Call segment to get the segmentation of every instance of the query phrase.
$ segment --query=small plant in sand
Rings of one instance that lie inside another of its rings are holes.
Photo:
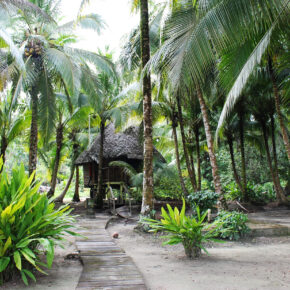
[[[168,212],[163,208],[161,209],[161,213],[162,218],[160,221],[151,219],[144,219],[143,222],[151,227],[150,232],[164,231],[170,235],[162,236],[162,238],[168,238],[168,240],[162,244],[172,245],[181,243],[183,244],[186,256],[191,259],[200,257],[202,249],[208,254],[208,253],[205,247],[206,242],[212,241],[221,242],[213,238],[216,236],[216,231],[219,226],[217,223],[211,224],[206,223],[205,220],[207,215],[206,211],[201,217],[199,207],[196,207],[197,219],[193,217],[186,216],[185,213],[186,206],[185,205],[185,201],[183,198],[183,205],[180,212],[175,206],[174,211],[168,203],[167,206]]]
[[[33,184],[34,173],[29,178],[25,173],[24,165],[15,168],[9,176],[4,170],[0,175],[0,284],[11,279],[16,272],[19,272],[25,284],[28,285],[28,278],[36,280],[32,269],[45,273],[40,267],[42,266],[50,268],[54,258],[54,247],[56,243],[62,241],[65,233],[75,234],[69,230],[72,226],[73,218],[69,215],[70,211],[68,206],[63,206],[56,210],[53,203],[49,201],[45,195],[38,192],[40,184]],[[46,263],[43,263],[40,259],[41,252],[46,254]],[[2,168],[3,161],[0,158],[0,168]]]
[[[216,220],[221,226],[217,230],[217,234],[220,238],[233,240],[237,240],[244,236],[250,232],[250,228],[248,227],[246,223],[248,222],[248,217],[246,214],[235,211],[230,212],[226,211],[221,211],[218,215],[216,219]]]

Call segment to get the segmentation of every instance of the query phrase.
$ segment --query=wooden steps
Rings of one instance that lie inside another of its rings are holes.
[[[105,229],[106,223],[109,217],[105,215],[98,214],[95,219],[80,219],[78,223],[79,226],[77,232],[83,236],[81,237],[77,237],[76,245],[83,263],[83,270],[76,289],[82,290],[97,289],[118,289],[139,290],[148,289],[145,285],[144,279],[131,258],[127,256],[123,249],[116,245],[113,240]]]

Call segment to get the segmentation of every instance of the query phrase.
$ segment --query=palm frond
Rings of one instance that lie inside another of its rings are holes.
[[[122,161],[113,161],[109,163],[109,166],[115,167],[119,167],[122,168],[123,172],[131,178],[137,174],[137,172],[129,163]]]
[[[58,49],[54,48],[49,48],[45,50],[44,58],[47,62],[50,65],[58,72],[63,80],[70,95],[74,95],[74,90],[76,86],[76,77],[74,72],[76,71],[76,67],[72,60],[64,53]]]
[[[233,107],[238,99],[244,87],[253,71],[254,67],[261,61],[262,57],[266,50],[269,44],[271,39],[271,35],[276,24],[275,22],[273,25],[262,38],[260,42],[257,45],[244,65],[241,71],[229,93],[227,97],[226,102],[224,106],[218,123],[217,132],[218,132],[230,111]]]
[[[40,75],[39,82],[40,99],[39,106],[40,128],[44,141],[44,143],[46,143],[51,135],[55,126],[56,113],[55,100],[55,95],[50,81],[49,80],[49,76],[47,71],[44,67],[42,74]]]
[[[0,39],[2,39],[9,47],[12,55],[19,66],[20,70],[25,70],[25,67],[21,52],[20,51],[16,46],[13,41],[10,35],[4,29],[0,27]]]

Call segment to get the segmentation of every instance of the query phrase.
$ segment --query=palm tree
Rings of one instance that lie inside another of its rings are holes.
[[[10,29],[12,24],[11,21],[13,17],[10,16],[14,14],[18,16],[23,15],[28,18],[32,15],[35,14],[39,16],[43,17],[44,20],[48,21],[53,21],[51,17],[45,12],[36,5],[27,0],[0,0],[0,16],[1,14],[0,21],[0,49],[1,49],[7,46],[9,47],[9,51],[20,69],[24,70],[25,66],[23,60],[20,50],[14,42],[13,38],[10,33]],[[2,57],[0,62],[1,66],[2,71],[2,63],[3,59]],[[6,59],[4,62],[6,63]]]
[[[201,108],[202,118],[205,130],[213,177],[216,192],[220,194],[220,204],[225,207],[222,189],[218,172],[218,168],[216,158],[214,151],[214,145],[207,109],[202,90],[204,82],[205,76],[201,70],[201,67],[210,66],[211,70],[214,62],[212,55],[203,55],[203,51],[211,51],[211,43],[207,36],[200,42],[196,43],[194,48],[191,46],[196,39],[195,35],[200,23],[199,15],[195,6],[191,4],[181,8],[173,10],[164,28],[163,35],[164,40],[161,47],[153,57],[150,63],[151,68],[159,72],[166,72],[169,80],[174,90],[185,94],[195,88],[195,92]],[[201,64],[206,61],[205,65]]]
[[[25,48],[26,68],[27,76],[20,74],[19,79],[24,79],[24,88],[29,95],[31,100],[32,119],[31,122],[29,158],[29,173],[35,172],[37,161],[37,153],[38,131],[41,130],[46,139],[53,131],[55,119],[55,96],[53,87],[56,80],[60,81],[68,96],[77,96],[83,84],[93,82],[90,69],[87,63],[92,63],[100,69],[111,70],[109,61],[95,53],[90,52],[69,46],[70,42],[75,42],[71,31],[75,27],[75,23],[69,23],[58,27],[53,21],[48,23],[37,15],[28,19],[24,16],[19,20],[25,28],[25,38],[19,40]],[[52,0],[44,2],[36,0],[36,4],[47,12],[51,18],[56,18],[57,14],[57,1]],[[100,26],[99,18],[89,15],[90,20],[89,27],[99,30]],[[84,15],[75,22],[83,27],[86,23]],[[40,116],[40,129],[38,126],[38,116]],[[97,19],[94,27],[91,22],[95,19]],[[56,6],[52,6],[53,2]]]
[[[68,102],[67,98],[64,94],[58,93],[56,103],[56,110],[57,118],[56,116],[55,141],[56,147],[55,156],[53,164],[54,164],[52,173],[50,190],[48,192],[47,196],[51,198],[54,194],[56,186],[58,172],[60,164],[61,158],[61,152],[63,148],[64,144],[64,138],[71,129],[72,128],[80,128],[78,129],[84,128],[87,124],[88,116],[91,108],[85,107],[77,108],[72,112],[70,112],[70,105]]]
[[[275,112],[274,110],[275,106],[274,103],[275,101],[268,86],[269,86],[269,79],[265,73],[262,73],[248,92],[256,97],[249,98],[250,106],[254,117],[260,126],[264,143],[267,161],[272,178],[278,201],[282,203],[287,203],[287,200],[281,186],[277,168],[277,161],[275,145],[275,138],[273,138],[273,117]],[[272,130],[272,138],[274,161],[274,167],[272,163],[271,153],[268,141],[269,135],[270,130]]]
[[[187,141],[186,139],[184,125],[182,110],[181,102],[181,98],[178,92],[176,97],[177,101],[178,117],[179,120],[181,136],[183,146],[183,150],[186,163],[186,164],[190,178],[191,183],[194,191],[197,191],[197,185],[196,181],[195,170],[193,164],[195,163],[190,163],[190,159],[188,150],[186,142]]]
[[[144,165],[143,188],[143,196],[142,200],[141,215],[148,216],[153,208],[153,150],[152,127],[152,111],[151,88],[151,82],[150,73],[143,75],[143,112],[144,134]],[[150,50],[149,27],[149,21],[148,0],[140,0],[140,20],[141,42],[141,52],[142,64],[141,66],[143,70],[150,59]]]

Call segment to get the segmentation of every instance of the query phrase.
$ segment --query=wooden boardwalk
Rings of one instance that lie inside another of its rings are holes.
[[[123,249],[117,246],[105,229],[105,226],[109,216],[97,214],[95,219],[80,219],[78,223],[79,225],[77,232],[88,238],[77,237],[76,245],[83,263],[83,270],[76,289],[82,290],[89,289],[134,289],[138,290],[147,289],[142,276],[131,258],[127,256]]]

